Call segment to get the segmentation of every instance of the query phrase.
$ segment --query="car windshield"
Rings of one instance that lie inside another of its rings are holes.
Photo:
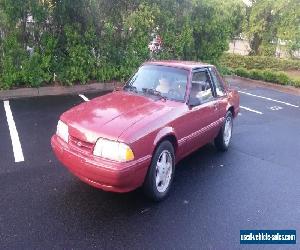
[[[171,100],[180,101],[184,101],[185,96],[188,77],[188,71],[186,70],[164,66],[154,65],[143,65],[136,73],[128,82],[125,86],[124,89],[129,91],[133,91],[139,93],[146,93],[152,95],[160,96]]]

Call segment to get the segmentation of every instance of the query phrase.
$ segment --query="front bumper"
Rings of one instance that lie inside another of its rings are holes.
[[[68,170],[84,182],[90,185],[107,191],[123,193],[125,192],[129,192],[139,187],[143,184],[149,166],[151,161],[151,155],[126,163],[120,163],[99,158],[92,155],[85,155],[73,149],[56,135],[51,138],[51,146],[56,156],[61,163],[68,168]]]

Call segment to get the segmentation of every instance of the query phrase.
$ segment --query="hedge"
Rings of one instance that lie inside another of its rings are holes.
[[[292,79],[289,77],[283,72],[278,72],[271,70],[264,70],[254,69],[250,70],[243,68],[239,68],[233,69],[231,68],[219,67],[219,70],[223,73],[221,74],[231,75],[235,75],[239,76],[256,80],[260,80],[264,81],[278,84],[283,85],[290,85],[295,87],[300,88],[300,81]]]
[[[294,59],[280,59],[275,57],[261,56],[245,56],[234,54],[229,53],[225,53],[220,59],[220,64],[224,67],[232,68],[234,69],[238,68],[253,69],[257,69],[262,70],[269,69],[282,71],[289,70],[300,70],[300,60]]]
[[[235,25],[240,19],[239,13],[243,5],[234,1],[209,0],[183,1],[166,0],[162,1],[144,0],[117,1],[105,0],[61,0],[57,1],[17,0],[0,0],[0,90],[18,87],[35,87],[50,84],[70,85],[75,84],[84,84],[90,81],[122,81],[126,79],[145,61],[150,59],[148,44],[159,34],[163,39],[163,50],[154,58],[164,60],[174,59],[193,60],[217,60],[228,48],[229,41],[236,29]],[[24,15],[30,16],[32,20],[29,24]]]

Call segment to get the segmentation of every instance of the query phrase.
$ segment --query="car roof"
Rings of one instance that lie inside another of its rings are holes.
[[[207,64],[202,62],[188,61],[171,60],[169,61],[149,61],[144,63],[143,65],[155,65],[173,67],[180,68],[190,70],[194,70],[192,69],[198,68],[212,66],[214,65]]]

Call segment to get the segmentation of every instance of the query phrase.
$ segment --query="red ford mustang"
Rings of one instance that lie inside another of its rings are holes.
[[[58,122],[56,134],[52,137],[51,144],[56,156],[72,173],[83,181],[97,188],[114,192],[128,192],[142,186],[149,197],[155,200],[160,200],[166,197],[170,189],[174,175],[176,163],[200,147],[212,141],[220,151],[226,151],[231,141],[233,122],[239,111],[239,96],[237,92],[230,89],[221,77],[214,66],[195,62],[171,61],[145,62],[135,74],[125,85],[123,89],[92,100],[71,109],[63,114]]]

